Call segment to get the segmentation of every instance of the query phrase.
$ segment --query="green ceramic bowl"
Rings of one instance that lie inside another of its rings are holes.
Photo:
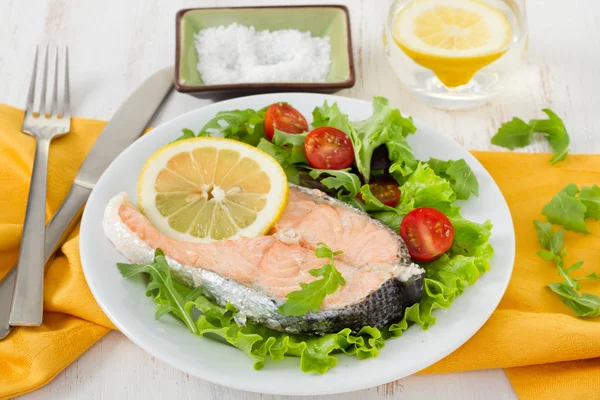
[[[195,93],[226,91],[331,91],[354,86],[355,80],[348,10],[345,6],[336,5],[314,6],[302,6],[213,8],[186,9],[179,11],[176,18],[176,48],[175,87],[180,92]],[[310,31],[313,36],[330,37],[331,47],[331,67],[326,82],[320,83],[309,82],[305,83],[274,82],[266,83],[242,83],[219,85],[205,85],[197,69],[198,57],[194,44],[194,34],[202,29],[234,23],[253,26],[258,30],[298,29],[304,31]]]

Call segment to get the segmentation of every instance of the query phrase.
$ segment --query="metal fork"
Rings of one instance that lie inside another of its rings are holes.
[[[48,65],[50,46],[46,46],[43,57],[43,65],[39,74],[38,69],[40,48],[36,49],[33,73],[29,91],[22,131],[36,138],[36,148],[19,257],[17,268],[17,275],[10,313],[9,324],[17,326],[38,326],[42,324],[43,308],[43,284],[45,257],[44,246],[46,221],[45,217],[48,161],[49,148],[51,140],[70,131],[70,104],[68,66],[68,51],[65,46],[62,50],[56,47],[54,59],[53,78]]]

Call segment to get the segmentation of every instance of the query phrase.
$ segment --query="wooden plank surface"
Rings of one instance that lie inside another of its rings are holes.
[[[538,117],[542,108],[550,107],[564,119],[572,138],[572,152],[600,152],[600,127],[597,116],[600,74],[600,28],[595,16],[600,15],[600,3],[589,0],[528,0],[529,50],[525,63],[510,81],[505,92],[490,103],[473,110],[457,112],[436,110],[419,103],[398,83],[382,52],[381,33],[389,2],[383,0],[344,0],[350,10],[357,78],[356,86],[339,94],[367,100],[376,95],[385,96],[404,113],[425,121],[440,132],[453,138],[468,149],[497,150],[490,142],[500,123],[518,115],[526,119]],[[175,12],[180,8],[249,5],[302,4],[291,0],[107,0],[103,1],[33,0],[2,0],[0,15],[0,102],[22,107],[25,102],[35,45],[42,43],[67,44],[70,48],[71,81],[73,115],[107,119],[115,112],[123,99],[151,73],[174,62],[174,30]],[[217,386],[187,375],[161,362],[139,349],[118,332],[112,332],[43,388],[24,397],[31,399],[128,399],[136,398],[227,399],[235,400],[278,399],[282,397],[252,394]],[[511,399],[516,397],[501,369],[443,375],[415,376],[372,389],[345,395],[322,397],[318,399],[372,399],[395,398],[420,399]],[[207,104],[212,101],[174,93],[154,121],[154,125]],[[547,144],[538,142],[523,151],[549,151]],[[332,0],[309,0],[310,4],[328,4]]]

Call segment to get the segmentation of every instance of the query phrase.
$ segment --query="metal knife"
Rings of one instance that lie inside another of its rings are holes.
[[[46,264],[50,260],[55,252],[64,241],[81,216],[84,206],[95,184],[105,170],[116,156],[140,136],[168,93],[173,86],[174,67],[168,67],[157,72],[150,77],[128,97],[102,131],[83,163],[67,196],[56,213],[46,227],[45,248]],[[0,340],[5,338],[10,332],[9,317],[16,274],[16,265],[9,272],[0,283]]]

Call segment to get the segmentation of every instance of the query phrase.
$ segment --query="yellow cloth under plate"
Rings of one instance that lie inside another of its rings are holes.
[[[540,218],[543,205],[566,184],[572,181],[580,185],[600,184],[600,155],[571,155],[566,162],[551,167],[547,155],[508,153],[474,152],[499,185],[510,207],[516,228],[517,244],[516,264],[508,290],[498,308],[481,330],[453,354],[422,372],[437,373],[504,367],[517,394],[524,399],[600,399],[600,318],[589,320],[575,318],[564,304],[543,285],[560,280],[553,265],[537,257],[538,244],[532,221]],[[96,303],[89,290],[82,272],[79,255],[78,230],[74,230],[46,272],[44,303],[45,311],[43,327],[17,328],[8,339],[0,342],[0,398],[12,397],[38,388],[48,382],[113,327]],[[19,132],[24,112],[0,104],[0,278],[16,262],[34,153],[34,139]],[[55,212],[66,195],[79,167],[105,122],[73,118],[71,134],[52,142],[48,184],[47,219]],[[587,261],[578,273],[582,276],[600,268],[600,222],[588,222],[591,235],[567,233],[568,262],[583,260]],[[585,290],[600,294],[600,283],[584,283]]]

